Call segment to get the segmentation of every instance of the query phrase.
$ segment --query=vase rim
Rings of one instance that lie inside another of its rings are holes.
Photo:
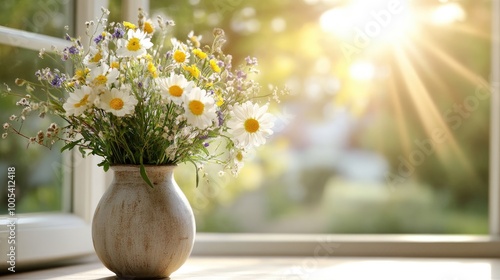
[[[111,165],[110,168],[111,169],[115,171],[135,171],[140,169],[140,165],[128,164],[114,164],[116,165]],[[156,165],[146,165],[148,164],[144,165],[146,169],[150,169],[169,170],[174,168],[178,165],[174,164]]]

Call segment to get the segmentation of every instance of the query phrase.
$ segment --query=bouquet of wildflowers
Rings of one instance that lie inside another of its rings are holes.
[[[100,164],[106,171],[110,165],[121,164],[140,165],[143,178],[149,182],[143,165],[163,165],[190,162],[199,168],[206,162],[216,162],[236,175],[242,165],[243,155],[250,149],[265,143],[267,137],[272,134],[274,118],[268,111],[268,104],[262,105],[253,102],[259,98],[260,85],[248,76],[256,72],[257,59],[248,57],[243,65],[233,68],[230,55],[223,54],[224,32],[220,29],[215,29],[213,43],[201,47],[201,37],[189,34],[187,40],[167,39],[167,29],[174,23],[159,18],[156,25],[140,10],[137,23],[107,23],[106,16],[110,12],[104,9],[102,17],[94,22],[87,22],[87,34],[90,38],[89,47],[85,48],[79,38],[65,37],[72,44],[62,50],[54,50],[55,55],[64,61],[72,61],[73,73],[67,74],[57,69],[41,69],[35,73],[38,81],[34,83],[21,79],[16,80],[17,85],[25,87],[28,93],[22,96],[17,104],[23,108],[19,116],[13,115],[4,126],[3,139],[10,133],[18,134],[31,142],[50,147],[57,141],[66,142],[62,150],[79,148],[83,156],[89,154],[101,156],[103,160]],[[63,127],[53,124],[31,137],[21,132],[22,124],[33,111],[43,118],[47,113],[59,116],[66,122]],[[40,88],[43,94],[32,94],[34,88]],[[277,89],[267,96],[277,96]],[[13,124],[14,120],[21,123],[18,128]],[[42,49],[41,56],[48,56]]]

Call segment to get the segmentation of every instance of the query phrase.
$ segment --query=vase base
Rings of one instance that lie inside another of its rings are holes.
[[[124,280],[137,280],[141,279],[150,280],[170,280],[170,277],[148,277],[130,276],[123,276],[115,275],[117,276],[113,279]]]

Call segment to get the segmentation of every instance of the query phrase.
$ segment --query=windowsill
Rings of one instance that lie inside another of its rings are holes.
[[[222,234],[198,233],[196,237],[196,243],[193,251],[193,255],[204,256],[305,256],[335,257],[343,256],[390,257],[426,257],[431,258],[435,257],[446,258],[454,257],[467,258],[500,258],[500,239],[486,235],[417,235],[395,234],[353,234],[337,235],[281,234]]]
[[[363,279],[450,279],[473,280],[487,280],[500,279],[500,259],[466,259],[396,258],[356,258],[270,257],[195,257],[190,258],[181,268],[172,275],[171,279],[181,280],[186,279],[321,279],[353,280]],[[21,279],[26,280],[37,279],[97,279],[101,280],[116,279],[113,273],[105,267],[94,257],[82,264],[22,273],[11,274],[9,279]]]

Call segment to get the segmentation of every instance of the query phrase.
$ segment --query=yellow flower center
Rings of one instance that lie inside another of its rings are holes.
[[[200,101],[198,100],[194,100],[189,103],[189,108],[192,114],[199,116],[200,115],[203,113],[205,105]]]
[[[183,89],[177,85],[174,85],[169,87],[169,91],[170,95],[174,96],[175,97],[180,97],[183,93]]]
[[[153,33],[154,31],[154,26],[149,22],[145,22],[144,25],[144,31],[148,33],[149,34]]]
[[[102,85],[106,83],[107,81],[107,77],[104,75],[99,75],[94,79],[94,83],[97,85]]]
[[[240,152],[238,152],[236,156],[236,159],[241,162],[243,159],[243,154]]]
[[[112,68],[118,69],[120,65],[121,64],[117,61],[113,61],[110,66]]]
[[[134,37],[134,38],[129,39],[127,46],[127,49],[130,51],[137,51],[141,48],[140,41],[139,39]]]
[[[75,109],[76,108],[80,108],[78,107],[84,106],[86,105],[88,101],[89,95],[87,94],[88,95],[84,95],[84,96],[78,103],[74,104]]]
[[[121,110],[123,108],[124,104],[123,100],[120,98],[114,98],[110,101],[109,105],[112,109],[117,110]]]
[[[173,55],[173,57],[176,62],[180,63],[184,62],[186,58],[186,54],[182,51],[178,50],[176,50]]]
[[[250,118],[246,120],[244,124],[245,130],[249,133],[254,133],[258,131],[260,126],[259,122],[256,120],[252,118]]]
[[[100,50],[99,52],[95,54],[93,58],[92,57],[91,62],[97,63],[98,62],[102,59],[102,54]]]

